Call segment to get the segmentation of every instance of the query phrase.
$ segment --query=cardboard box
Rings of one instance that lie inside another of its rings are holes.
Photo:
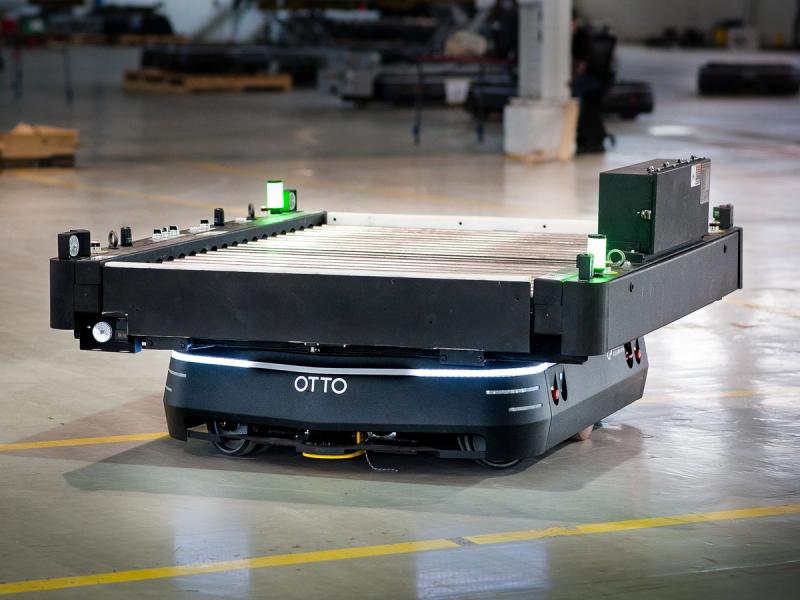
[[[77,129],[70,129],[20,123],[9,132],[0,136],[0,156],[5,160],[34,160],[58,157],[74,156],[79,137]]]

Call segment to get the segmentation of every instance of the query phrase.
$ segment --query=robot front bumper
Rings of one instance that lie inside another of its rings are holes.
[[[364,449],[380,452],[412,453],[429,452],[444,458],[473,458],[499,462],[537,456],[642,396],[648,365],[643,340],[579,364],[494,362],[484,368],[444,367],[434,360],[417,359],[413,365],[382,366],[397,363],[391,359],[355,360],[351,358],[215,348],[202,351],[174,352],[169,366],[164,401],[170,435],[175,438],[199,437],[218,441],[214,434],[196,430],[198,426],[213,422],[236,423],[229,435],[267,445],[291,446],[300,452],[311,452],[320,447],[310,440],[343,439],[340,434],[358,432],[358,436],[333,447],[345,454]]]

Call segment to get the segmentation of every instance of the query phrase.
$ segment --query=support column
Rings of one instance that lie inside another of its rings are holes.
[[[519,0],[519,85],[518,94],[504,109],[504,149],[507,155],[524,159],[543,159],[558,158],[564,160],[573,157],[575,150],[575,128],[577,120],[577,103],[570,98],[569,83],[571,72],[571,0]]]

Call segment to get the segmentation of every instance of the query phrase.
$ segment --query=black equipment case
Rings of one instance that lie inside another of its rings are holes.
[[[702,66],[698,74],[698,86],[700,94],[709,95],[753,94],[772,95],[790,95],[797,94],[800,89],[800,70],[790,64],[782,63],[722,63],[712,62]]]

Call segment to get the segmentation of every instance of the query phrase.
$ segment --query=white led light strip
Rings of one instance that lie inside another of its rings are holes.
[[[528,376],[544,372],[555,363],[538,363],[524,367],[493,369],[401,369],[379,368],[340,368],[301,366],[203,355],[196,355],[173,351],[172,358],[184,362],[239,368],[250,368],[310,374],[352,375],[375,376],[396,376],[450,378],[488,378]]]

